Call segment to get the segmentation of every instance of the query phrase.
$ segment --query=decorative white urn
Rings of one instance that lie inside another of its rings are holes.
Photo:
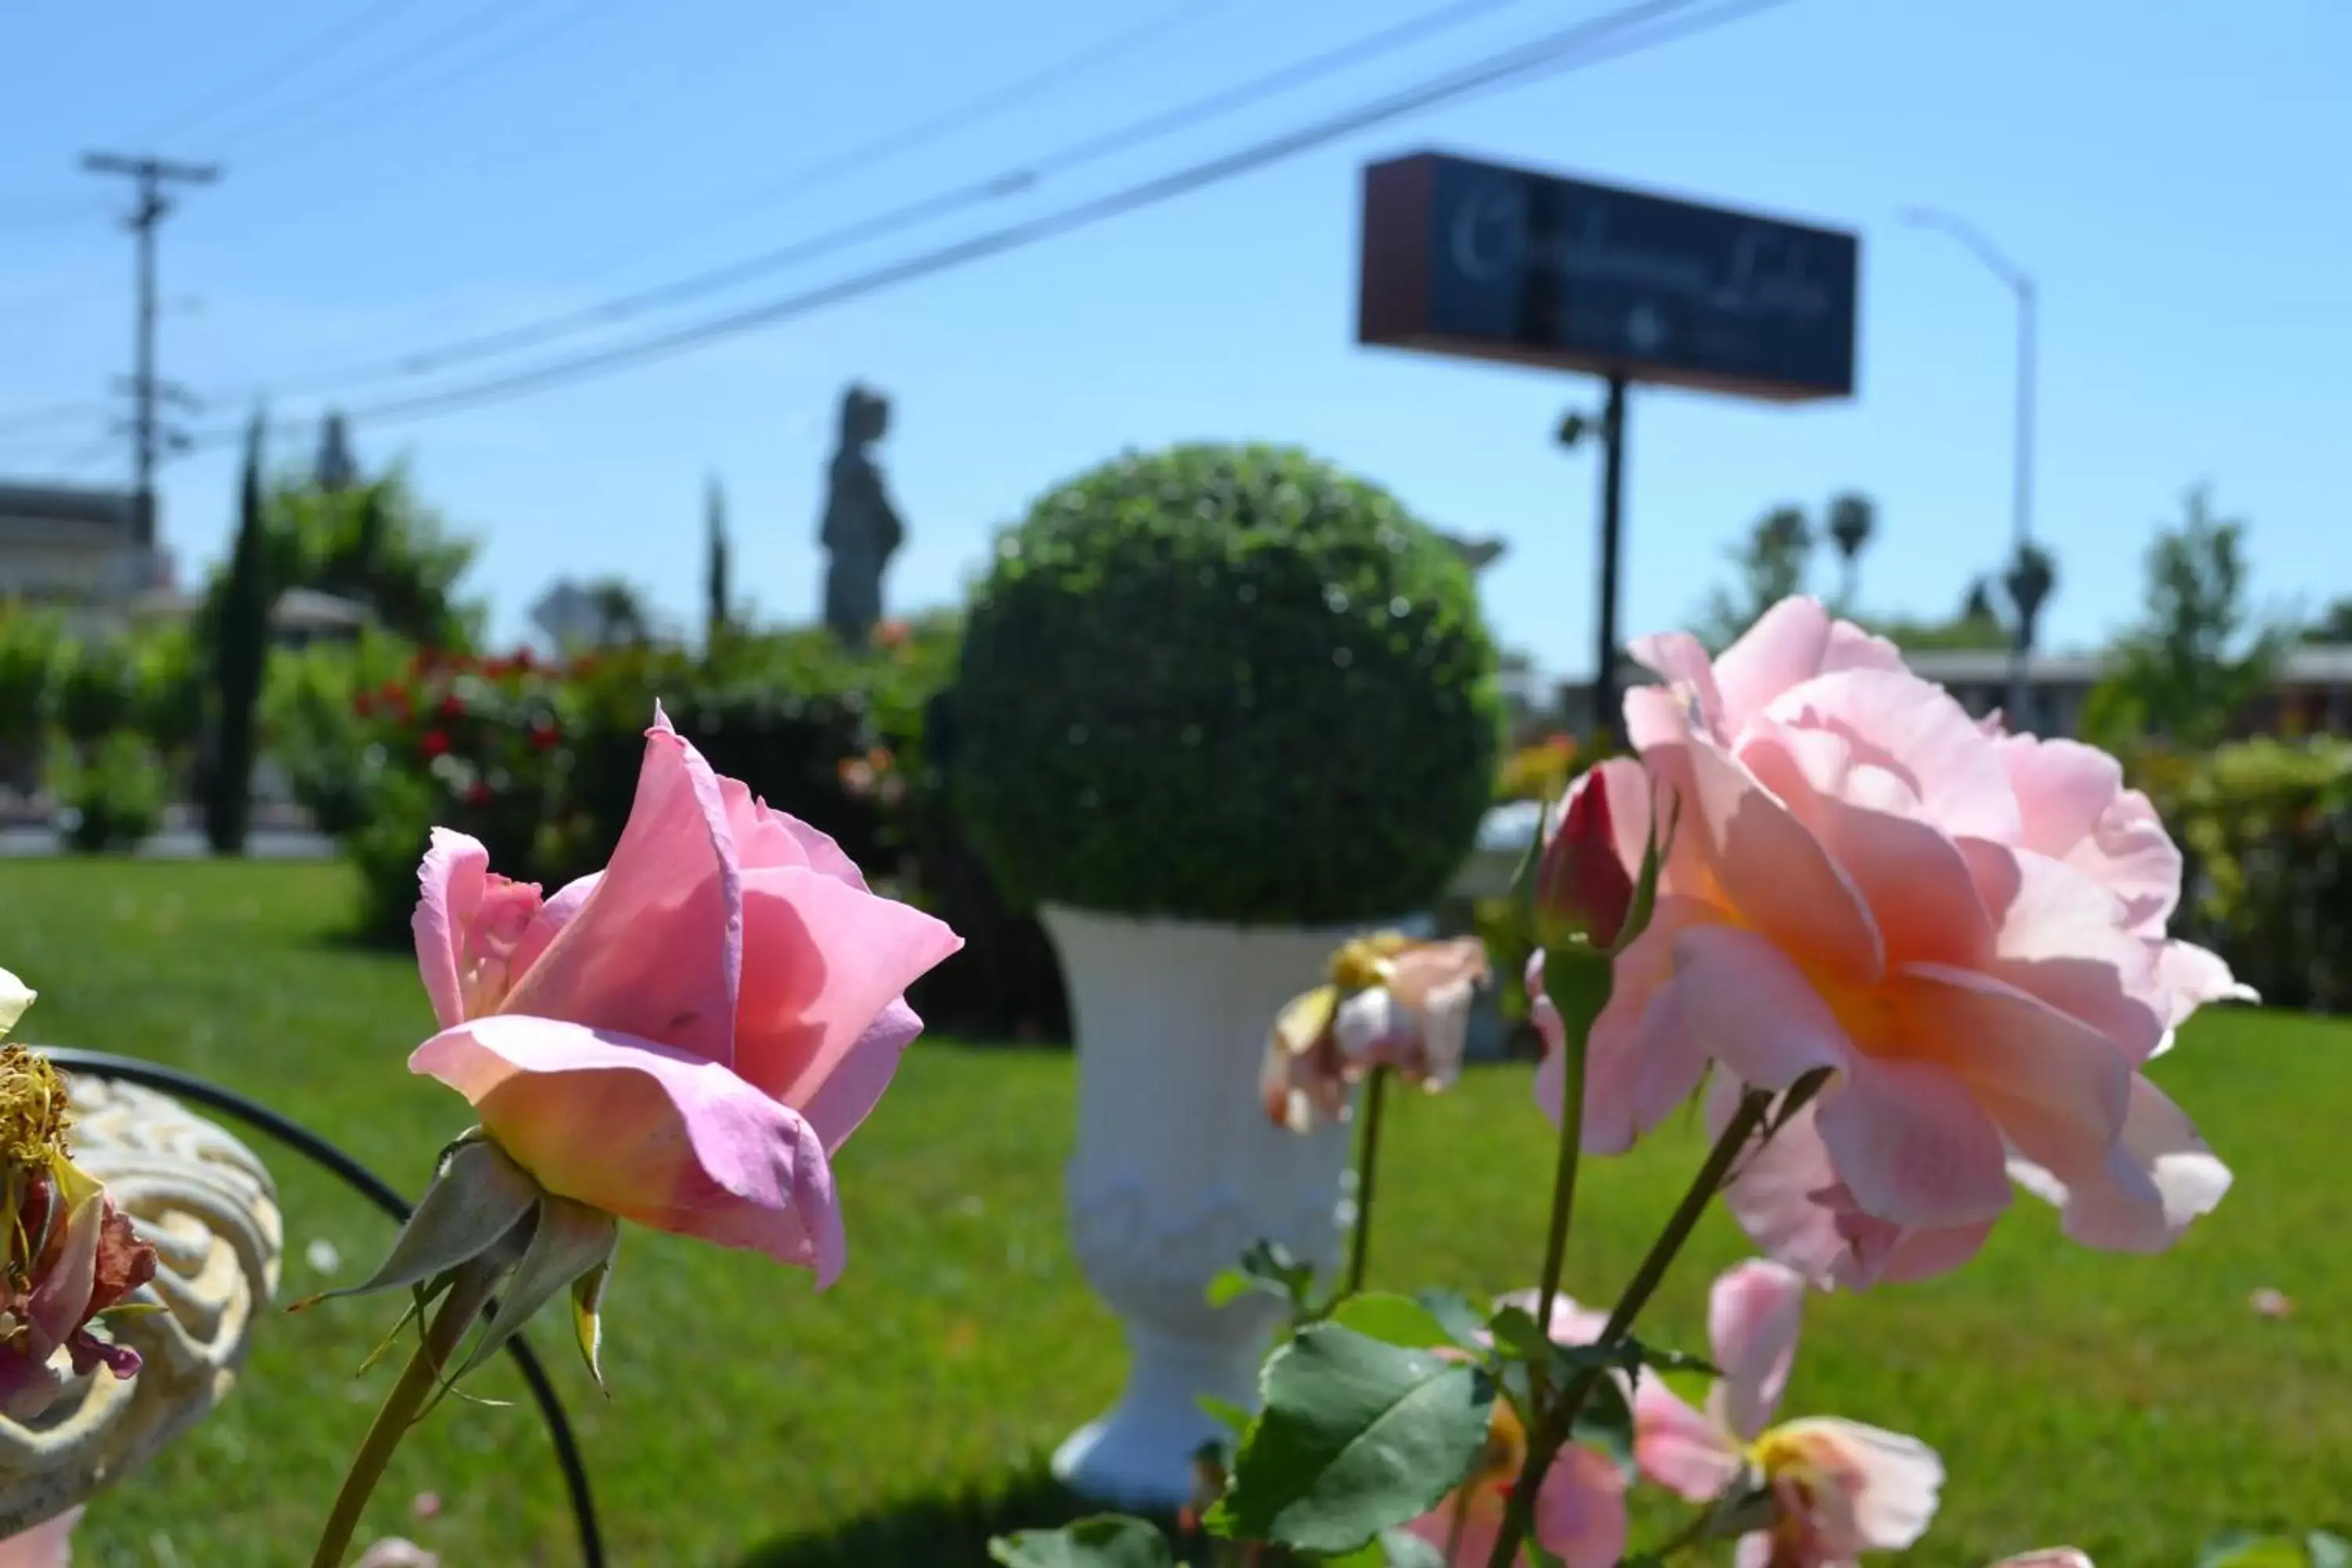
[[[1275,1240],[1324,1271],[1336,1264],[1349,1131],[1330,1125],[1301,1137],[1271,1125],[1257,1089],[1270,1026],[1284,1003],[1321,981],[1332,949],[1349,933],[1138,919],[1047,905],[1041,917],[1060,955],[1076,1038],[1079,1093],[1076,1148],[1066,1179],[1073,1249],[1089,1282],[1122,1320],[1132,1355],[1128,1384],[1115,1407],[1068,1437],[1053,1458],[1054,1475],[1080,1494],[1129,1506],[1175,1510],[1190,1498],[1192,1455],[1226,1429],[1199,1405],[1202,1394],[1255,1410],[1259,1366],[1284,1313],[1280,1302],[1257,1293],[1213,1310],[1204,1297],[1211,1279],[1261,1238]]]

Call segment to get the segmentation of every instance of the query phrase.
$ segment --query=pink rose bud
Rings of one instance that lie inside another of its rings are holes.
[[[1562,818],[1543,852],[1535,881],[1536,916],[1541,944],[1548,949],[1564,946],[1568,939],[1580,938],[1596,948],[1611,948],[1621,933],[1634,898],[1635,883],[1618,851],[1604,770],[1597,767],[1581,775],[1570,789]]]

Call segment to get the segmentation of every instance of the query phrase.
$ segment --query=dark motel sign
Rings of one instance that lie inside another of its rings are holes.
[[[1852,234],[1426,152],[1368,167],[1365,177],[1360,341],[1785,401],[1848,396],[1853,392],[1859,239]]]

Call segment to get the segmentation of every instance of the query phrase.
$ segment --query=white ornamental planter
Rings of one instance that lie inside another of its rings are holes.
[[[1041,917],[1060,954],[1077,1043],[1079,1097],[1076,1150],[1067,1173],[1068,1216],[1074,1251],[1090,1284],[1121,1318],[1132,1354],[1129,1383],[1114,1409],[1070,1436],[1053,1458],[1055,1476],[1081,1494],[1126,1505],[1175,1510],[1190,1498],[1192,1454],[1226,1430],[1199,1406],[1202,1394],[1255,1409],[1258,1369],[1284,1312],[1278,1300],[1255,1294],[1216,1310],[1204,1300],[1208,1283],[1261,1237],[1278,1241],[1324,1271],[1337,1261],[1341,1187],[1349,1155],[1349,1130],[1328,1125],[1305,1137],[1276,1129],[1263,1110],[1257,1084],[1270,1026],[1283,1004],[1321,981],[1330,952],[1346,933],[1135,919],[1048,905]]]

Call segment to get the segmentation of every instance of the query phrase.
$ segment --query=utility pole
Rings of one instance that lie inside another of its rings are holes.
[[[128,176],[137,182],[137,204],[125,224],[137,237],[137,282],[134,372],[124,388],[132,399],[134,526],[139,546],[152,552],[156,544],[153,475],[161,446],[180,440],[177,431],[166,431],[158,416],[158,403],[170,400],[193,408],[194,400],[182,388],[161,381],[156,374],[156,227],[173,207],[165,193],[166,183],[210,184],[219,176],[217,165],[179,163],[157,158],[88,153],[81,161],[85,172]]]
[[[1903,220],[1913,226],[1937,229],[1958,241],[2011,291],[2016,302],[2015,416],[2012,503],[2013,562],[2004,579],[2011,593],[2016,617],[2012,645],[2006,719],[2011,729],[2031,731],[2037,716],[2031,711],[2032,694],[2028,677],[2038,615],[2050,589],[2049,558],[2035,542],[2032,522],[2033,466],[2035,411],[2037,289],[2033,279],[1967,220],[1937,208],[1906,209]]]
[[[1618,687],[1618,616],[1627,381],[1621,373],[1608,375],[1605,408],[1598,419],[1577,411],[1564,416],[1555,437],[1563,447],[1574,448],[1588,434],[1599,434],[1604,442],[1600,518],[1600,555],[1597,583],[1597,658],[1586,742],[1597,749],[1622,742]]]

